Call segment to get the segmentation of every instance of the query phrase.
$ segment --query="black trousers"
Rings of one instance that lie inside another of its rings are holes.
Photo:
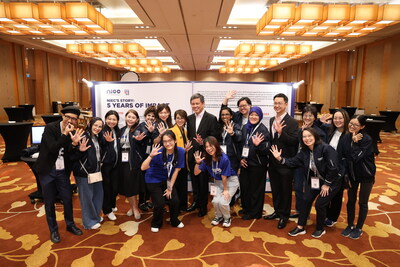
[[[351,188],[348,189],[348,204],[347,202],[348,225],[350,226],[354,225],[355,215],[355,208],[357,197],[358,188],[360,187],[359,196],[359,213],[356,228],[362,229],[364,223],[366,219],[368,211],[368,203],[370,194],[373,186],[373,182],[363,183],[350,179],[351,184]]]
[[[327,208],[327,219],[336,222],[339,217],[341,211],[343,199],[344,186],[343,185],[343,179],[340,179],[340,181],[338,181],[340,188],[337,193],[332,199],[330,203]]]
[[[177,193],[179,200],[179,206],[180,210],[186,211],[187,207],[188,197],[188,181],[187,177],[188,175],[188,171],[186,168],[182,168],[179,172],[176,180],[174,185],[174,189],[178,192]]]
[[[328,196],[324,197],[320,196],[321,189],[311,189],[310,185],[306,184],[305,188],[304,199],[304,205],[302,210],[300,213],[298,221],[298,225],[305,226],[307,222],[307,218],[309,217],[312,205],[316,198],[315,204],[316,214],[316,230],[323,230],[324,226],[324,222],[326,217],[326,209],[329,204],[334,196],[335,196],[339,189],[338,185],[331,186]]]
[[[114,169],[113,165],[109,164],[103,164],[102,168],[103,184],[103,189],[104,195],[102,209],[104,214],[108,214],[112,212],[112,208],[116,208],[116,198],[118,194],[118,188],[119,174],[118,167],[117,165]]]
[[[196,202],[200,210],[204,211],[205,212],[207,211],[208,197],[208,182],[209,178],[207,174],[203,172],[202,171],[199,175],[195,175],[191,173],[192,184],[193,194],[193,198],[194,202]]]
[[[176,190],[174,188],[171,195],[171,199],[167,199],[163,195],[167,187],[167,181],[159,183],[148,183],[146,184],[149,191],[154,205],[153,214],[153,218],[151,223],[151,227],[160,228],[163,224],[163,219],[164,207],[166,203],[169,205],[170,215],[170,219],[171,225],[175,227],[181,223],[178,218],[179,212],[179,201]]]
[[[265,192],[266,178],[266,172],[267,170],[266,166],[249,166],[246,168],[241,168],[239,183],[240,183],[241,199],[242,207],[246,214],[252,217],[257,218],[261,218],[263,210]]]
[[[71,226],[74,225],[73,216],[72,197],[72,193],[70,181],[70,177],[66,175],[64,170],[57,171],[56,169],[52,169],[49,174],[45,175],[39,176],[40,182],[42,189],[43,197],[45,205],[46,217],[48,225],[50,232],[58,231],[58,227],[56,219],[55,209],[56,195],[62,200],[64,207],[64,218],[67,226]]]
[[[271,163],[268,170],[270,179],[273,201],[274,210],[280,218],[284,219],[288,219],[290,215],[291,206],[292,198],[292,186],[293,182],[294,170],[288,167],[282,165],[278,165]]]

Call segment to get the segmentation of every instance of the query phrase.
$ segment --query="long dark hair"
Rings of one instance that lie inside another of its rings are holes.
[[[134,114],[137,118],[137,120],[135,124],[130,128],[130,132],[134,132],[135,129],[138,125],[140,121],[140,118],[137,111],[133,109],[131,109],[127,111],[125,115],[125,117],[130,113]]]
[[[174,133],[170,130],[166,130],[162,135],[161,138],[161,142],[163,141],[163,137],[166,136],[170,137],[171,138],[175,141],[174,149],[174,153],[172,165],[175,166],[178,162],[178,148],[176,142],[176,137]],[[165,167],[168,162],[167,152],[165,148],[164,148],[162,152],[162,157]]]
[[[105,115],[105,121],[109,116],[114,115],[117,119],[117,124],[114,128],[116,133],[120,132],[119,131],[119,128],[118,123],[120,119],[118,112],[114,110],[109,110]],[[104,120],[104,125],[103,130],[106,131],[112,131],[112,130],[105,122]]]
[[[318,145],[322,143],[320,136],[315,129],[311,127],[306,127],[302,132],[302,137],[303,137],[304,130],[310,132],[313,136],[315,140],[314,146]],[[301,137],[301,145],[302,149],[306,149],[309,147],[304,143],[303,138],[302,139]]]
[[[166,109],[170,114],[167,119],[166,121],[167,125],[168,128],[172,128],[172,120],[171,115],[172,117],[171,110],[168,104],[160,104],[158,105],[157,106],[157,110],[155,116],[156,114],[156,120],[159,124],[162,121],[159,116],[159,114],[162,110]]]
[[[340,109],[336,110],[332,117],[332,121],[331,126],[329,132],[329,136],[331,136],[333,135],[337,128],[334,123],[334,115],[339,112],[340,113],[341,113],[344,119],[344,130],[343,132],[344,134],[349,133],[348,125],[350,120],[347,111],[343,109]]]
[[[204,148],[207,142],[209,145],[214,146],[216,150],[215,156],[216,156],[218,162],[222,156],[222,150],[219,143],[216,138],[212,136],[208,136],[203,140]],[[205,160],[204,160],[206,165],[212,165],[212,156],[205,152]]]
[[[360,126],[364,126],[366,125],[367,117],[361,114],[356,114],[358,115],[353,115],[351,119],[356,119],[360,124]],[[363,132],[364,134],[365,127],[361,129],[360,128],[359,132]]]
[[[86,128],[86,132],[88,132],[90,136],[93,136],[92,132],[92,128],[95,122],[96,123],[97,121],[101,121],[102,123],[103,129],[104,127],[104,123],[100,117],[93,117],[90,121]]]
[[[228,110],[229,114],[230,112],[231,117],[233,117],[233,110],[232,112],[231,108],[227,107],[222,107],[220,110],[219,115],[219,119],[218,121],[219,123],[223,128],[224,124],[224,123],[222,119],[222,111],[227,110]]]

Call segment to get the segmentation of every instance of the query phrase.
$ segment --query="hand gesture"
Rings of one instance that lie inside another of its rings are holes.
[[[320,120],[321,122],[326,124],[330,122],[327,121],[330,120],[332,118],[332,114],[322,114],[320,118]]]
[[[114,137],[113,139],[113,135],[112,131],[108,131],[103,134],[103,135],[106,141],[108,142],[112,142],[116,139]]]
[[[157,144],[153,145],[153,146],[152,150],[149,155],[152,158],[157,155],[162,153],[163,152],[159,151],[161,147],[161,145],[160,144]]]
[[[172,189],[173,188],[169,189],[171,188],[167,188],[164,192],[163,197],[164,195],[167,199],[171,199]]]
[[[312,124],[311,123],[307,123],[303,121],[303,123],[301,129],[304,130],[306,128],[311,127]]]
[[[228,191],[229,190],[224,190],[222,194],[223,195],[225,200],[229,200],[230,199],[230,195]]]
[[[144,122],[146,123],[145,126],[150,133],[152,133],[155,129],[155,127],[153,123],[149,121]]]
[[[88,147],[87,143],[88,144],[89,139],[88,139],[85,137],[84,136],[80,142],[79,149],[79,151],[84,152],[88,150],[91,146],[90,144]]]
[[[286,127],[285,123],[284,125],[284,120],[283,120],[280,122],[279,123],[276,119],[273,124],[274,127],[276,131],[279,135],[281,134],[284,127]]]
[[[204,159],[205,158],[200,156],[202,156],[200,151],[196,151],[194,154],[194,156],[196,164],[200,165]]]
[[[203,145],[203,140],[200,134],[196,134],[196,137],[193,138],[198,144]]]
[[[184,148],[185,152],[188,152],[193,146],[192,147],[192,142],[189,140],[188,140]]]
[[[159,123],[157,127],[157,128],[159,132],[160,137],[167,129],[165,128],[163,123]]]
[[[226,122],[224,128],[225,131],[230,135],[232,135],[234,132],[234,126],[233,122]]]
[[[75,129],[75,128],[73,124],[69,123],[68,123],[64,129],[63,132],[63,134],[69,136],[67,135]]]
[[[364,136],[360,133],[356,134],[357,133],[353,133],[352,138],[352,139],[354,143],[358,143],[358,141],[360,141],[363,137]]]
[[[247,160],[246,159],[242,159],[240,162],[240,164],[242,167],[247,168],[248,167],[247,162]]]
[[[225,99],[228,100],[229,100],[235,97],[235,96],[237,92],[236,90],[232,90],[226,93],[228,94],[225,95]]]
[[[273,155],[277,160],[281,160],[281,157],[282,149],[278,150],[277,146],[276,145],[272,145],[270,150]]]
[[[256,133],[256,134],[252,136],[252,140],[253,144],[257,147],[264,139],[264,135],[261,133]]]
[[[143,140],[146,136],[147,135],[143,132],[141,133],[137,134],[139,135],[133,136],[135,140],[139,141]]]
[[[329,194],[330,187],[324,184],[325,185],[322,185],[320,193],[320,196],[323,197],[328,196]]]
[[[71,136],[72,144],[76,146],[77,145],[78,145],[83,136],[84,130],[78,128],[75,132],[75,134],[74,134],[71,132],[69,132],[70,138]]]

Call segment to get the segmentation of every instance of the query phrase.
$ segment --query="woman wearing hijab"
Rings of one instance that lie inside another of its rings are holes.
[[[263,114],[261,108],[255,106],[250,109],[248,122],[242,130],[242,149],[240,165],[240,182],[242,206],[243,210],[241,211],[244,215],[241,219],[248,220],[261,218],[263,210],[264,199],[267,167],[269,148],[269,133],[267,128],[262,122]]]

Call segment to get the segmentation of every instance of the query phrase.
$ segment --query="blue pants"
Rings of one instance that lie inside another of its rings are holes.
[[[75,177],[78,188],[80,202],[82,215],[82,219],[83,225],[85,229],[89,229],[95,224],[100,222],[100,217],[99,215],[101,211],[103,202],[103,189],[102,182],[92,183],[94,184],[88,184],[88,177]]]
[[[60,170],[52,169],[49,174],[43,176],[39,176],[40,182],[42,189],[43,197],[45,205],[46,217],[48,225],[50,232],[58,231],[58,227],[56,219],[55,209],[56,195],[62,200],[64,207],[64,218],[67,226],[71,226],[74,225],[73,217],[72,198],[72,193],[70,181],[69,176],[67,176],[64,170]]]

